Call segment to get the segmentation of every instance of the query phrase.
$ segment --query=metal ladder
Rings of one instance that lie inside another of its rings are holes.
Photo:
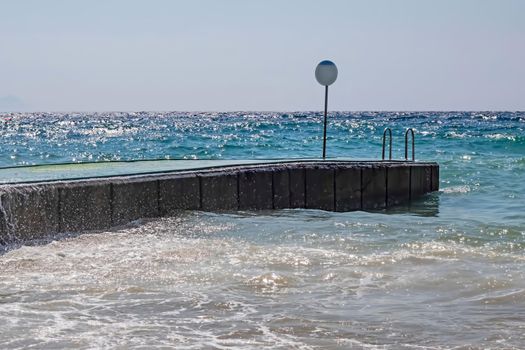
[[[414,131],[412,128],[408,128],[405,133],[405,161],[408,161],[408,136],[409,132],[411,133],[412,147],[412,161],[415,161],[415,140]]]
[[[387,131],[389,134],[389,160],[392,160],[392,132],[390,128],[386,128],[384,131],[383,135],[382,154],[382,160],[385,160],[385,153],[386,137]]]
[[[408,144],[409,132],[411,135],[412,157],[411,161],[415,162],[415,134],[413,128],[408,128],[405,132],[405,161],[409,161],[408,156]],[[385,161],[386,138],[388,132],[389,140],[389,159],[387,160],[392,160],[392,131],[390,127],[385,128],[383,133],[382,152],[382,160]]]

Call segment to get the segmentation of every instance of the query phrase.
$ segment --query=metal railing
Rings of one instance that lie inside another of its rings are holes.
[[[411,135],[411,139],[412,157],[411,161],[415,161],[415,131],[411,128],[407,128],[405,134],[405,161],[409,161],[408,152],[408,144],[409,132]],[[388,160],[392,160],[392,129],[388,127],[384,129],[382,143],[382,160],[385,161],[386,146],[386,142],[387,134],[388,132],[389,142],[389,156]]]
[[[414,131],[412,128],[408,128],[405,133],[405,159],[407,162],[408,158],[408,136],[409,132],[411,133],[412,147],[412,161],[415,161],[415,140]]]
[[[383,136],[382,155],[382,160],[385,160],[385,153],[386,139],[386,135],[388,131],[389,135],[389,160],[392,160],[392,132],[390,128],[386,128],[384,131]]]

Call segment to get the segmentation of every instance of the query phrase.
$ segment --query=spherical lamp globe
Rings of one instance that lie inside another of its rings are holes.
[[[315,73],[316,80],[323,86],[328,86],[332,84],[336,81],[338,73],[337,67],[333,62],[328,60],[324,60],[319,63],[316,68]]]

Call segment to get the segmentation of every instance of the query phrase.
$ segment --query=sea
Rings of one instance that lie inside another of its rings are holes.
[[[328,113],[327,150],[328,158],[381,159],[383,130],[390,126],[393,136],[393,159],[405,159],[405,130],[415,130],[415,159],[440,164],[440,190],[406,206],[379,211],[339,213],[302,209],[213,213],[187,210],[171,217],[135,221],[126,226],[100,232],[51,236],[43,240],[2,247],[0,255],[0,349],[460,349],[525,349],[525,112],[340,112]],[[323,116],[317,112],[237,112],[231,113],[115,112],[107,113],[0,113],[0,168],[40,164],[165,159],[262,159],[320,158],[322,151]]]

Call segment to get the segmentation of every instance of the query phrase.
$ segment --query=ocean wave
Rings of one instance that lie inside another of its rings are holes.
[[[457,185],[459,186],[455,186],[444,188],[440,191],[446,194],[465,194],[471,191],[471,187],[467,185]]]
[[[489,134],[485,136],[486,138],[494,140],[503,140],[516,141],[517,137],[514,135],[498,133],[493,133],[495,134]]]
[[[248,285],[263,293],[274,293],[284,288],[290,287],[293,283],[293,279],[287,276],[273,272],[265,273],[251,278],[245,283]]]
[[[470,301],[478,303],[484,305],[503,305],[507,304],[514,305],[521,305],[525,303],[525,289],[503,289],[505,290],[494,291],[496,292],[484,293],[475,297],[471,298],[470,297]],[[503,285],[504,288],[507,285]]]
[[[447,133],[446,132],[445,136],[451,138],[459,139],[463,139],[471,136],[465,132],[462,133],[454,131],[452,131]]]
[[[523,250],[500,251],[497,244],[473,243],[450,239],[446,235],[457,237],[456,222],[438,227],[425,219],[401,215],[386,216],[368,213],[325,213],[294,211],[281,216],[267,214],[216,214],[185,212],[176,217],[142,222],[106,232],[85,234],[9,251],[0,257],[0,315],[4,323],[0,338],[2,345],[10,338],[23,341],[25,345],[44,347],[59,344],[83,347],[140,347],[146,340],[149,346],[169,346],[175,342],[183,348],[334,348],[352,346],[375,348],[409,348],[408,344],[424,344],[438,349],[444,336],[459,342],[465,340],[467,327],[451,327],[445,320],[453,320],[461,325],[473,307],[495,307],[508,306],[513,309],[497,309],[504,319],[496,324],[489,320],[495,313],[476,314],[476,338],[483,339],[494,332],[506,331],[513,339],[519,339],[520,329],[507,320],[523,300]],[[521,235],[511,230],[502,232],[498,239],[519,240]],[[67,343],[74,332],[76,344]],[[490,231],[499,232],[500,227],[489,227]],[[396,315],[396,322],[384,315]]]

